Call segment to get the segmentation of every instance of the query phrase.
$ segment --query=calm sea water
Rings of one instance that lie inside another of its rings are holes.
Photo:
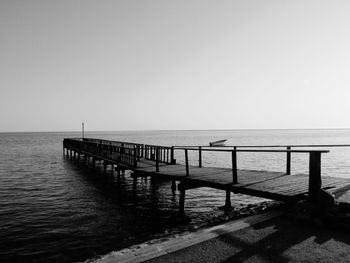
[[[112,170],[108,171],[108,176],[104,176],[101,167],[93,170],[80,164],[73,164],[62,155],[62,140],[66,137],[80,137],[80,133],[1,133],[0,141],[0,262],[69,262],[80,261],[140,242],[182,224],[175,220],[178,210],[178,193],[171,193],[169,182],[153,182],[144,179],[138,182],[136,200],[132,190],[132,181],[127,174],[119,180],[113,176]],[[227,144],[232,145],[310,144],[350,144],[350,130],[233,130],[231,131],[158,131],[136,132],[87,132],[86,137],[164,145],[207,145],[209,141],[228,139]],[[204,221],[213,213],[221,213],[216,207],[223,205],[224,196],[222,192],[207,188],[188,190],[186,201],[186,213],[195,224]],[[238,153],[238,168],[262,169],[285,171],[285,154],[258,153]],[[331,148],[331,153],[322,155],[322,169],[323,175],[350,177],[350,147]],[[209,166],[230,166],[230,155],[223,153],[219,154],[205,153],[203,163]],[[308,172],[308,156],[304,154],[292,154],[292,173]],[[175,157],[182,163],[182,152],[177,152]],[[196,164],[197,156],[191,153],[191,163]]]

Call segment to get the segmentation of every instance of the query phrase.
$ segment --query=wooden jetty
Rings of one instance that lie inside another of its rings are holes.
[[[138,177],[158,177],[172,180],[172,189],[176,190],[176,181],[179,182],[178,188],[180,192],[179,205],[180,214],[184,215],[185,207],[185,196],[186,190],[201,187],[209,187],[226,191],[225,208],[231,208],[230,193],[239,193],[281,201],[292,202],[302,199],[307,199],[316,205],[322,203],[322,194],[325,190],[332,194],[350,189],[350,179],[321,176],[321,154],[327,153],[329,150],[292,150],[290,146],[268,146],[269,148],[276,147],[283,147],[287,149],[262,149],[257,147],[235,146],[217,148],[201,146],[164,146],[86,138],[66,138],[63,142],[63,152],[70,157],[78,160],[83,156],[85,163],[88,157],[94,166],[96,160],[103,161],[105,172],[108,165],[113,165],[120,175],[120,170],[131,170],[135,186]],[[237,169],[237,155],[241,152],[264,153],[268,152],[286,154],[286,172],[278,172]],[[202,167],[202,156],[204,152],[226,152],[231,155],[232,168],[210,167]],[[304,153],[309,156],[309,174],[291,174],[291,153]],[[198,165],[189,165],[188,151],[194,151],[198,153]],[[182,151],[184,156],[184,164],[178,164],[175,159],[175,151]]]

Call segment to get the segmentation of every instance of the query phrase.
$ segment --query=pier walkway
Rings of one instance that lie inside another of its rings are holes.
[[[180,192],[179,204],[180,214],[184,215],[185,207],[185,196],[186,190],[199,187],[209,187],[226,191],[225,207],[230,209],[231,205],[230,197],[231,193],[241,193],[280,201],[291,202],[306,198],[315,203],[321,202],[323,190],[333,194],[350,189],[350,179],[321,176],[321,154],[329,152],[325,150],[292,150],[289,145],[285,149],[254,149],[234,146],[230,147],[180,146],[172,147],[134,143],[85,138],[70,139],[66,138],[63,142],[63,152],[71,158],[79,159],[83,156],[85,164],[88,158],[94,167],[97,160],[103,161],[105,172],[108,165],[112,165],[117,170],[119,175],[121,170],[131,170],[135,185],[138,177],[157,177],[172,180],[172,190],[176,190],[176,181]],[[286,173],[278,172],[237,169],[237,154],[241,152],[265,153],[269,152],[286,154]],[[226,152],[231,155],[232,168],[213,167],[202,167],[202,156],[203,152]],[[304,153],[309,156],[309,174],[290,174],[291,153]],[[198,166],[189,165],[188,151],[194,151],[198,153]],[[178,164],[175,159],[175,151],[181,151],[184,158],[184,164]]]

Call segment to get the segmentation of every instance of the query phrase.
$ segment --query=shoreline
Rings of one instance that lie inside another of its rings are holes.
[[[202,223],[201,225],[193,225],[186,223],[180,227],[152,236],[149,240],[142,242],[120,249],[83,261],[85,263],[107,263],[118,262],[122,263],[152,261],[160,261],[156,258],[168,258],[170,254],[175,253],[182,254],[186,257],[190,257],[190,253],[186,250],[191,250],[191,247],[200,246],[206,242],[216,242],[215,239],[222,239],[222,236],[232,234],[236,231],[243,231],[252,227],[253,225],[270,221],[275,218],[285,217],[282,221],[287,220],[291,226],[297,229],[298,226],[305,227],[309,224],[317,228],[316,231],[320,233],[325,232],[336,232],[341,227],[346,230],[350,230],[347,226],[334,222],[331,223],[326,219],[323,223],[321,218],[314,217],[302,210],[308,204],[303,202],[294,206],[290,209],[286,209],[286,204],[280,202],[267,200],[262,199],[260,202],[248,202],[249,197],[244,195],[239,197],[242,203],[247,202],[246,204],[237,209],[234,208],[230,211],[219,216],[215,216]],[[350,203],[350,191],[345,191],[341,197],[336,198],[338,204]],[[344,213],[350,218],[350,204]],[[340,219],[344,218],[341,215]],[[273,245],[278,247],[278,244]],[[317,247],[317,244],[312,245]]]
[[[154,249],[154,246],[158,246],[163,242],[168,242],[172,243],[174,239],[178,239],[179,237],[190,238],[194,243],[197,238],[197,236],[206,233],[212,229],[226,229],[228,226],[237,224],[237,222],[248,221],[254,220],[255,217],[259,218],[271,215],[280,214],[279,210],[285,205],[283,203],[267,199],[253,197],[239,194],[236,198],[237,203],[229,212],[224,212],[220,207],[215,209],[205,220],[190,222],[191,219],[187,217],[179,220],[180,224],[175,226],[170,227],[162,232],[151,235],[149,239],[145,241],[141,241],[126,247],[114,250],[106,254],[90,258],[81,262],[88,263],[105,263],[104,258],[116,255],[122,255],[123,260],[130,257],[125,255],[129,253],[131,258],[133,253],[142,254],[144,249]],[[123,262],[119,257],[115,262]],[[124,262],[136,262],[132,260]]]
[[[201,228],[194,232],[188,231],[179,234],[175,234],[161,238],[154,239],[119,250],[110,252],[98,258],[85,261],[87,263],[110,263],[114,262],[125,263],[132,263],[142,262],[148,260],[174,252],[206,241],[229,233],[238,230],[263,222],[284,214],[276,208],[275,211],[269,211],[257,214],[240,218],[232,221],[232,220],[213,226]]]
[[[241,217],[212,226],[203,227],[194,231],[186,231],[179,234],[173,234],[141,243],[119,250],[111,252],[99,257],[85,261],[85,263],[131,263],[146,262],[150,263],[171,262],[220,262],[225,262],[229,259],[241,260],[243,258],[250,259],[250,262],[260,262],[266,258],[274,262],[277,258],[293,262],[300,262],[300,260],[307,262],[332,262],[336,258],[340,260],[345,256],[350,260],[348,253],[350,246],[350,238],[347,234],[350,230],[347,226],[350,221],[350,203],[338,202],[323,215],[314,213],[308,202],[297,202],[293,207],[286,207],[282,205],[267,207],[266,211],[256,210],[254,215]],[[337,215],[333,221],[329,220],[335,211]]]

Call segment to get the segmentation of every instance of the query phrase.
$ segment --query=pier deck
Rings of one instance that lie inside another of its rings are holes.
[[[262,150],[261,152],[287,152],[287,173],[266,171],[236,169],[236,155],[238,151],[251,152],[259,152],[259,150],[243,150],[231,149],[232,155],[232,168],[210,167],[202,167],[201,162],[202,149],[198,148],[200,158],[198,166],[192,166],[188,164],[188,151],[194,148],[178,148],[185,151],[185,164],[176,164],[174,157],[174,147],[155,146],[123,142],[118,142],[94,139],[65,139],[63,147],[67,155],[76,157],[82,155],[86,158],[92,158],[93,166],[96,160],[102,160],[106,170],[107,165],[116,165],[118,171],[127,169],[132,170],[135,184],[138,177],[158,177],[172,180],[172,189],[176,188],[176,181],[180,182],[178,186],[180,193],[180,213],[184,213],[185,195],[186,190],[199,187],[209,187],[226,191],[225,207],[231,207],[230,196],[231,192],[244,194],[276,200],[289,202],[307,198],[314,202],[318,201],[320,188],[332,193],[336,193],[350,189],[350,179],[323,176],[321,181],[321,153],[326,153],[327,151],[275,150]],[[290,152],[304,152],[310,154],[310,169],[309,174],[290,174]],[[222,151],[211,149],[207,151]]]
[[[190,189],[198,187],[207,187],[224,190],[228,189],[232,192],[246,194],[281,201],[292,201],[302,199],[307,196],[309,189],[309,175],[305,174],[300,174],[286,175],[285,173],[268,171],[250,170],[237,170],[238,183],[233,185],[232,178],[232,170],[228,168],[212,167],[199,167],[189,166],[190,174],[186,177],[186,170],[184,165],[177,164],[173,165],[166,165],[160,166],[160,172],[155,172],[155,164],[151,161],[147,161],[146,164],[141,163],[140,167],[134,170],[134,176],[156,176],[164,178],[174,179],[181,182],[182,187],[186,189]],[[350,179],[334,177],[322,176],[322,188],[333,194],[350,188]]]

